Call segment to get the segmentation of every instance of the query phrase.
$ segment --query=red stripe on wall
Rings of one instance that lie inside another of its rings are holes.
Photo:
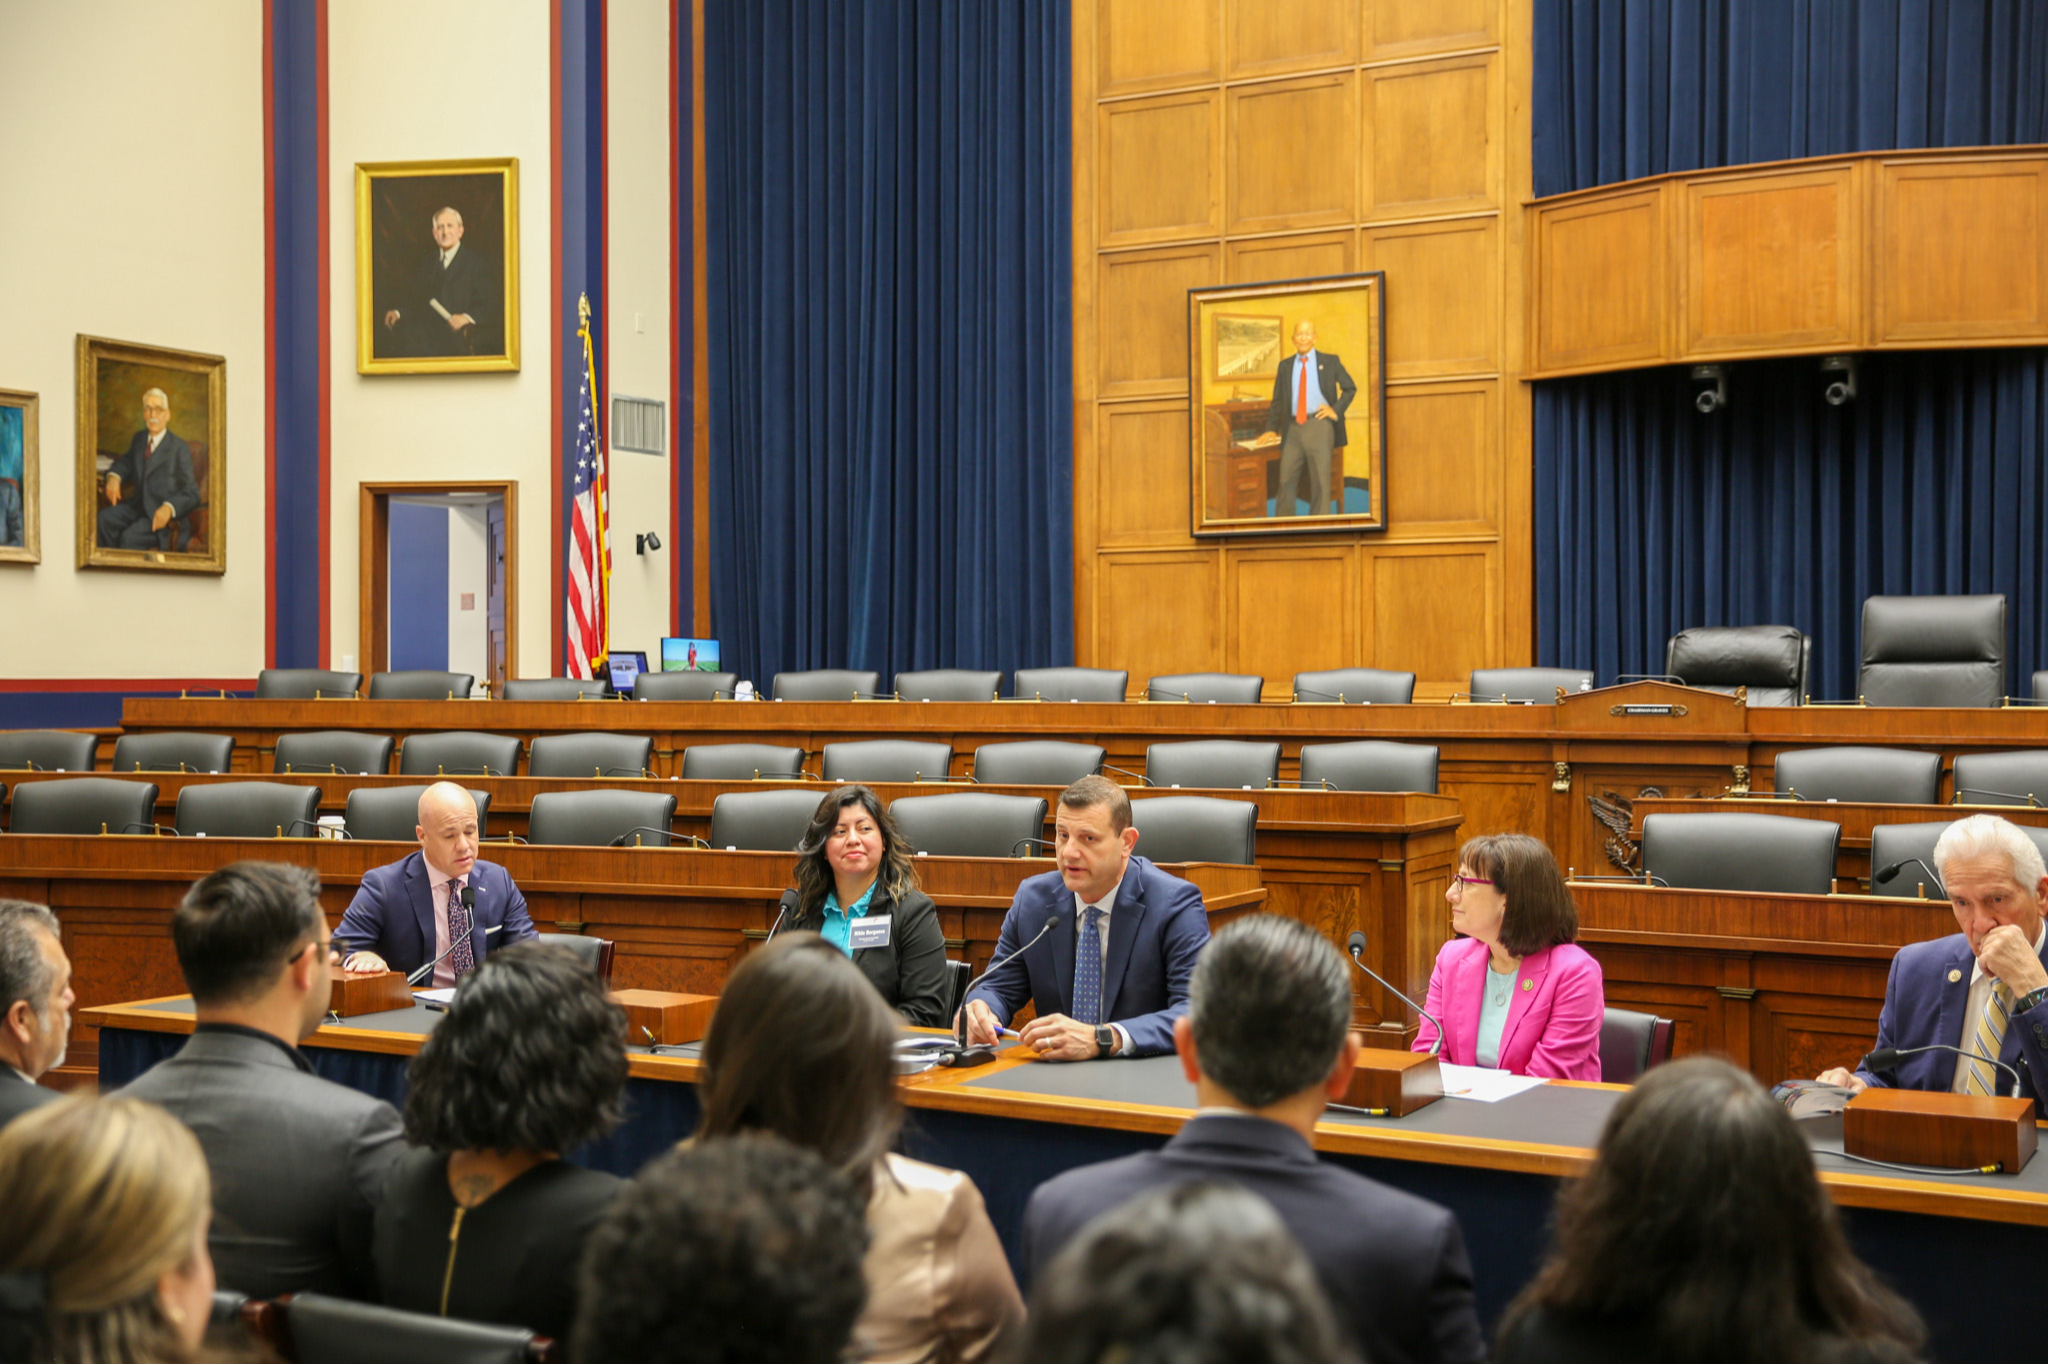
[[[689,325],[682,307],[680,232],[681,89],[677,58],[681,29],[680,0],[669,0],[668,67],[669,71],[670,149],[668,160],[670,184],[670,230],[669,239],[671,279],[668,303],[671,313],[671,384],[669,429],[671,486],[671,565],[679,564],[681,555],[692,552],[684,538],[681,498],[683,472],[681,415],[683,383],[680,366],[684,328]],[[671,601],[671,631],[676,636],[695,635],[695,631],[682,628],[688,614],[688,604],[682,600],[679,575],[672,566],[667,578]]]
[[[560,0],[550,0],[551,277],[550,284],[551,480],[549,506],[551,591],[549,601],[551,652],[549,673],[565,664],[565,592],[562,525],[563,448],[562,355],[563,312],[562,225],[563,218],[562,149],[561,27],[562,19]],[[510,674],[517,676],[517,661],[508,661]]]

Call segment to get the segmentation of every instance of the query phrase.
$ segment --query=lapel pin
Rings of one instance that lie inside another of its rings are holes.
[[[1959,982],[1962,978],[1962,974],[1959,969],[1952,968],[1948,974],[1948,980],[1952,983]]]
[[[1529,979],[1524,979],[1521,984],[1521,988],[1525,991],[1533,990],[1533,980]]]

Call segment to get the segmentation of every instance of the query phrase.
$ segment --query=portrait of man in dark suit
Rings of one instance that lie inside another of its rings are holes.
[[[225,568],[226,360],[220,356],[83,335],[77,338],[79,447],[75,483],[78,566],[221,574]]]
[[[506,159],[432,163],[363,163],[356,165],[358,370],[363,373],[441,373],[518,369],[517,161]]]
[[[124,453],[116,460],[103,483],[107,505],[98,513],[97,534],[101,547],[134,550],[176,550],[181,548],[176,521],[192,512],[203,501],[189,444],[171,429],[170,399],[162,388],[151,388],[142,395],[142,429],[134,433]]]
[[[400,273],[378,320],[389,341],[379,343],[378,354],[396,356],[457,356],[492,353],[501,307],[497,263],[465,243],[466,227],[460,210],[446,205],[433,214],[431,227],[432,249],[421,254],[412,273]]]

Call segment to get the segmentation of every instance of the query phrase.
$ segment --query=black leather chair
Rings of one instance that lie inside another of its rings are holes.
[[[605,681],[596,679],[551,678],[509,679],[503,683],[500,698],[509,701],[557,701],[600,700],[608,697],[609,687]]]
[[[680,776],[686,780],[720,780],[789,779],[802,775],[807,752],[800,747],[745,743],[690,746],[684,752]]]
[[[1955,803],[1985,805],[2048,805],[2048,749],[1958,754],[1953,765]]]
[[[358,672],[306,668],[302,669],[264,669],[259,674],[254,696],[259,699],[348,699],[356,696],[363,684],[363,675]]]
[[[1261,697],[1264,679],[1259,675],[1241,675],[1221,673],[1191,673],[1174,675],[1156,675],[1148,680],[1145,699],[1156,701],[1185,701],[1195,703],[1257,703]]]
[[[825,744],[821,760],[821,774],[826,782],[943,782],[949,779],[952,750],[948,743],[907,740],[872,740]]]
[[[989,784],[1066,786],[1083,776],[1099,773],[1107,753],[1102,746],[1061,741],[1019,741],[984,744],[974,751],[972,771],[975,782]]]
[[[904,841],[920,855],[988,858],[1037,856],[1044,839],[1048,801],[1044,798],[976,792],[961,792],[900,798],[890,803],[889,813]]]
[[[730,672],[676,671],[643,673],[636,678],[633,694],[635,701],[710,701],[731,699],[739,681],[738,674]]]
[[[1018,699],[1073,702],[1121,702],[1127,698],[1129,671],[1075,667],[1074,666],[1015,670],[1012,680],[1012,696]]]
[[[1586,690],[1593,685],[1594,675],[1591,671],[1555,668],[1474,669],[1469,675],[1468,688],[1471,700],[1476,703],[1523,702],[1546,705],[1554,704],[1556,690],[1561,687],[1568,692]]]
[[[345,803],[344,827],[349,839],[383,840],[417,844],[417,810],[420,797],[427,789],[426,785],[384,788],[358,788],[350,792]],[[469,789],[477,810],[479,836],[485,835],[491,797],[489,792]]]
[[[223,838],[318,837],[317,819],[321,788],[268,782],[239,781],[214,784],[189,783],[179,794],[174,821],[179,835]]]
[[[842,669],[822,669],[775,674],[771,686],[771,696],[777,701],[846,701],[873,697],[880,692],[880,672]]]
[[[407,738],[399,752],[399,776],[510,776],[516,774],[520,743],[518,737],[480,732],[453,731],[417,734]]]
[[[1248,864],[1255,863],[1257,804],[1202,796],[1170,796],[1136,800],[1131,803],[1133,824],[1141,832],[1137,851],[1155,863],[1211,862]]]
[[[1862,661],[1857,684],[1858,695],[1870,706],[1982,707],[1999,705],[2006,691],[2006,598],[2001,594],[1893,597],[1876,595],[1865,600],[1862,617]]]
[[[537,1362],[550,1356],[555,1344],[524,1329],[418,1313],[312,1293],[299,1293],[267,1302],[254,1300],[243,1306],[243,1321],[275,1358],[290,1362],[376,1362],[435,1361],[463,1365],[487,1365],[494,1362]]]
[[[1779,792],[1793,792],[1805,800],[1934,805],[1938,800],[1942,762],[1939,752],[1855,746],[1835,746],[1782,752],[1775,757],[1774,788]]]
[[[1605,1008],[1600,1038],[1601,1081],[1611,1084],[1632,1084],[1651,1068],[1669,1059],[1672,1042],[1673,1022],[1654,1015],[1625,1009]]]
[[[434,670],[405,670],[373,673],[370,679],[368,697],[374,700],[423,700],[468,699],[474,687],[474,674]]]
[[[539,793],[532,798],[527,839],[533,845],[607,846],[622,838],[628,846],[668,847],[677,799],[672,793],[610,790]]]
[[[232,756],[235,746],[235,736],[187,732],[158,733],[123,735],[117,739],[111,765],[115,772],[170,772],[225,773],[232,770]]]
[[[1643,819],[1642,864],[1652,876],[1671,886],[1709,890],[1828,894],[1832,889],[1841,826],[1833,822],[1763,814],[1735,813],[1673,814],[1659,812]]]
[[[1300,755],[1302,785],[1312,787],[1320,780],[1339,790],[1382,792],[1438,792],[1439,746],[1386,741],[1355,741],[1338,743],[1303,744]]]
[[[581,934],[539,933],[536,940],[543,945],[565,948],[596,969],[601,980],[607,983],[611,980],[616,942]]]
[[[719,794],[714,800],[708,842],[716,849],[792,852],[803,837],[825,795],[816,789],[783,789]]]
[[[1669,638],[1665,672],[1692,687],[1731,695],[1739,687],[1747,688],[1746,704],[1756,707],[1800,706],[1806,693],[1811,649],[1811,639],[1793,627],[1776,625],[1736,627],[1698,627],[1685,629]]]
[[[999,670],[937,669],[933,670],[899,672],[894,677],[894,690],[899,699],[905,701],[946,701],[979,702],[999,699],[1002,674]]]
[[[1293,700],[1297,702],[1360,704],[1410,704],[1417,675],[1413,673],[1367,668],[1344,669],[1296,673],[1293,682]]]
[[[158,788],[155,783],[94,777],[78,777],[17,784],[12,799],[10,829],[15,834],[87,835],[153,832]]]
[[[308,731],[280,734],[273,749],[273,772],[278,774],[303,773],[345,773],[383,775],[389,773],[395,740],[391,736],[352,731]]]
[[[1939,901],[1947,900],[1933,856],[1936,843],[1953,821],[1932,821],[1873,826],[1871,850],[1871,893],[1878,896],[1919,897]],[[2043,854],[2048,861],[2048,827],[2018,826]],[[1881,881],[1878,874],[1896,864],[1903,864],[1891,878]]]
[[[600,732],[538,736],[531,741],[528,758],[528,775],[534,777],[579,778],[648,777],[653,743],[650,736]]]
[[[1278,774],[1281,746],[1278,742],[1209,740],[1151,744],[1146,750],[1145,771],[1147,784],[1154,787],[1235,788],[1265,789]]]
[[[98,736],[89,733],[55,730],[32,730],[28,731],[0,732],[0,769],[91,773],[95,768]]]

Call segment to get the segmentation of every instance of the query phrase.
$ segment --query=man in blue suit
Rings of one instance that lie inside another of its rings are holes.
[[[1901,1058],[1895,1069],[1878,1072],[1833,1068],[1817,1079],[1858,1090],[1873,1086],[1982,1095],[2013,1094],[2011,1074],[1987,1061],[1993,1056],[2020,1073],[2022,1094],[2033,1098],[2042,1113],[2042,1081],[2048,1077],[2048,966],[2044,966],[2044,900],[2048,900],[2048,869],[2036,844],[2003,818],[1981,813],[1952,824],[1939,838],[1932,857],[1962,932],[1942,939],[1907,945],[1895,955],[1878,1026],[1877,1049],[1934,1049]]]
[[[522,895],[504,868],[478,859],[479,830],[473,798],[459,784],[444,782],[432,785],[421,795],[417,830],[422,848],[399,862],[367,872],[334,937],[351,949],[344,965],[350,971],[397,970],[409,974],[434,961],[433,986],[450,986],[481,962],[488,951],[537,936]]]
[[[990,1044],[1027,999],[1037,1012],[1019,1038],[1048,1061],[1150,1055],[1173,1051],[1173,1022],[1186,1014],[1191,974],[1210,933],[1199,889],[1132,854],[1138,840],[1124,790],[1099,775],[1076,780],[1061,796],[1056,816],[1055,854],[1060,868],[1022,882],[1000,932],[993,968],[964,1004],[968,1041]]]

